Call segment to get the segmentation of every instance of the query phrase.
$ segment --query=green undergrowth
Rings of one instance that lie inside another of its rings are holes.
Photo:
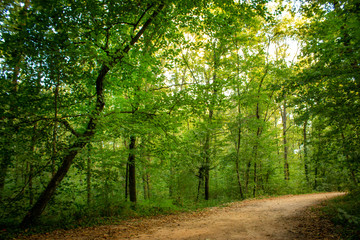
[[[224,206],[228,201],[224,200],[192,201],[182,201],[167,199],[162,200],[152,201],[140,201],[135,205],[129,202],[120,202],[116,204],[97,205],[89,207],[81,206],[68,210],[56,215],[51,214],[51,210],[49,210],[29,229],[23,230],[18,228],[20,219],[6,220],[0,220],[0,239],[11,239],[19,235],[32,235],[32,234],[49,232],[58,229],[72,229],[80,227],[85,227],[114,224],[117,224],[125,220],[145,218],[155,216],[175,214],[177,213],[193,211],[199,211],[207,207],[220,206]]]
[[[328,216],[329,216],[333,223],[335,224],[343,239],[350,240],[356,240],[360,239],[360,189],[357,189],[344,196],[330,200],[322,210]]]
[[[129,202],[119,201],[111,201],[111,203],[100,203],[95,205],[89,206],[78,204],[67,205],[62,205],[47,209],[37,223],[33,225],[30,229],[22,230],[17,227],[21,219],[12,219],[0,220],[0,239],[11,239],[20,234],[25,235],[29,235],[48,232],[59,229],[72,229],[80,227],[87,227],[105,225],[118,224],[125,220],[145,218],[155,216],[175,214],[183,212],[200,211],[206,208],[213,207],[225,207],[230,203],[238,200],[227,198],[216,198],[218,199],[202,200],[197,201],[182,199],[160,199],[144,200],[140,201],[135,205]],[[254,199],[260,199],[283,195],[283,194],[272,195],[274,196],[264,195],[259,195]]]

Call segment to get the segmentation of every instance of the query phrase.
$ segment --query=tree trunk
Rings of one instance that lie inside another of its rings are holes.
[[[169,168],[169,186],[168,184],[169,190],[169,196],[171,199],[174,195],[174,174],[173,159],[172,154],[170,154],[169,165],[170,165]]]
[[[2,200],[2,196],[5,185],[6,175],[7,177],[8,166],[10,165],[12,152],[11,149],[10,144],[11,146],[10,140],[11,138],[7,136],[9,134],[6,134],[5,139],[6,139],[3,145],[3,150],[2,148],[3,155],[2,160],[0,164],[0,201]]]
[[[78,141],[73,144],[68,153],[64,158],[62,164],[59,168],[55,175],[54,175],[44,191],[42,193],[35,204],[26,215],[21,223],[21,227],[25,228],[33,224],[35,220],[39,217],[45,208],[47,204],[53,195],[57,187],[65,176],[69,169],[74,159],[80,150],[86,145],[86,141]]]
[[[287,138],[286,134],[287,130],[287,119],[286,104],[286,100],[284,100],[284,104],[283,109],[281,112],[283,127],[283,136],[284,154],[284,178],[285,180],[289,180],[290,178],[289,168],[288,157],[288,153]]]
[[[41,215],[49,201],[55,192],[56,189],[67,173],[76,156],[85,146],[89,142],[93,136],[95,132],[97,118],[99,114],[103,111],[105,105],[103,95],[103,82],[105,77],[109,70],[107,66],[103,65],[97,78],[96,85],[97,99],[96,104],[96,108],[93,114],[88,123],[85,133],[78,137],[77,138],[74,144],[73,144],[68,148],[67,153],[62,160],[62,164],[57,171],[50,181],[45,189],[42,193],[33,207],[29,211],[26,215],[21,223],[21,227],[25,228],[29,226],[34,223],[37,218]]]
[[[105,105],[104,98],[104,80],[110,68],[104,64],[103,64],[98,75],[95,83],[96,89],[96,106],[89,119],[85,132],[80,135],[78,134],[74,144],[71,145],[67,150],[67,154],[63,157],[61,165],[44,190],[33,207],[29,211],[24,218],[20,225],[23,228],[30,226],[42,213],[54,193],[56,189],[67,173],[76,156],[92,138],[95,133],[98,118],[103,111]],[[131,38],[129,43],[123,48],[118,50],[115,55],[117,55],[110,64],[113,66],[122,61],[125,55],[129,52],[131,48],[139,39],[164,7],[164,3],[160,3],[158,7],[146,21],[137,33]]]
[[[53,129],[52,149],[51,163],[52,171],[52,176],[56,175],[55,174],[55,170],[57,151],[57,124],[58,124],[56,120],[57,120],[58,108],[58,104],[59,86],[59,75],[58,77],[54,93],[54,120],[55,118]]]
[[[239,193],[242,200],[244,197],[242,186],[241,181],[239,166],[239,156],[237,156],[236,161],[236,167],[235,165],[236,169],[237,179],[239,189]]]
[[[204,175],[204,188],[205,200],[209,200],[209,184],[210,160],[210,130],[206,130],[208,131],[206,135],[204,147],[205,158],[205,162],[203,167]],[[209,122],[211,122],[213,110],[210,110],[209,115]]]
[[[253,192],[253,196],[254,198],[256,197],[257,183],[257,164],[255,160],[254,167],[254,174],[253,178],[254,182]]]
[[[304,145],[303,143],[304,151],[304,168],[306,180],[309,185],[309,174],[308,163],[308,159],[307,142],[307,120],[305,120],[303,130],[303,139]]]
[[[245,176],[245,192],[247,195],[248,191],[248,186],[250,178],[250,174],[251,160],[249,160],[246,167]]]
[[[30,152],[32,157],[31,157],[29,162],[28,163],[28,171],[29,169],[28,178],[29,197],[29,203],[31,207],[33,204],[34,199],[33,186],[33,166],[32,161],[35,160],[35,147],[37,139],[36,135],[37,135],[36,131],[37,129],[37,125],[35,124],[33,128],[33,134],[31,140]]]
[[[241,138],[242,133],[241,114],[241,103],[239,99],[237,108],[238,112],[238,120],[237,137],[237,141],[235,141],[236,153],[235,166],[236,170],[237,180],[239,189],[239,193],[242,200],[244,197],[241,180],[240,173],[239,163],[240,161],[240,156]],[[237,96],[240,100],[240,91],[238,87],[237,90]],[[238,75],[239,73],[239,68],[238,70]]]
[[[136,203],[137,199],[136,192],[136,174],[135,157],[135,153],[134,153],[136,141],[136,137],[132,135],[131,137],[130,135],[129,155],[128,160],[128,168],[129,174],[128,172],[129,182],[129,193],[130,201],[134,203]]]
[[[239,189],[239,193],[242,200],[244,197],[241,181],[239,165],[240,159],[240,152],[241,134],[241,126],[239,126],[238,131],[238,137],[236,145],[236,155],[235,164],[237,179]]]
[[[150,176],[147,170],[147,167],[145,166],[144,165],[142,177],[143,183],[143,189],[144,199],[150,199]],[[148,159],[149,165],[151,162],[150,157],[144,157]]]
[[[91,189],[91,179],[92,175],[91,172],[92,168],[91,153],[91,145],[89,142],[88,147],[87,165],[87,168],[86,180],[87,184],[87,204],[88,208],[90,208],[92,196]]]
[[[200,194],[201,186],[204,176],[203,178],[204,172],[204,167],[200,167],[199,169],[198,176],[197,176],[199,180],[198,184],[197,193],[196,202],[198,201]]]
[[[126,162],[126,166],[125,181],[125,200],[129,199],[128,198],[128,194],[129,178],[129,164],[130,163]]]

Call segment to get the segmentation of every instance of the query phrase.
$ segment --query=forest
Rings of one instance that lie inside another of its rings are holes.
[[[57,224],[64,226],[75,222],[143,214],[157,214],[169,211],[266,196],[335,191],[359,192],[360,170],[360,3],[356,0],[333,1],[323,0],[198,0],[5,0],[0,3],[0,139],[0,228],[15,226],[25,229],[38,225]],[[357,199],[358,213],[355,223],[360,224],[360,203]],[[353,213],[343,211],[345,218]]]

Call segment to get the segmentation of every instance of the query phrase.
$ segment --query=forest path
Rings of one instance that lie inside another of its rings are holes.
[[[312,211],[310,211],[310,207],[318,205],[322,201],[345,194],[338,192],[330,193],[308,194],[302,195],[290,195],[265,199],[255,200],[247,200],[240,202],[232,203],[225,207],[218,207],[210,208],[200,212],[178,214],[167,216],[160,216],[151,218],[126,221],[118,225],[106,226],[69,230],[68,231],[60,230],[44,235],[32,236],[31,239],[118,239],[159,240],[178,239],[203,240],[212,239],[220,240],[241,239],[251,240],[309,239],[338,239],[340,238],[332,233],[332,226],[329,221],[320,217]]]

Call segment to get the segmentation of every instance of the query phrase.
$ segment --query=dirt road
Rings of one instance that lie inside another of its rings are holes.
[[[118,225],[79,229],[67,231],[56,231],[47,235],[38,236],[32,239],[126,239],[150,240],[186,239],[193,240],[198,239],[207,240],[214,239],[219,240],[242,239],[251,240],[310,239],[340,239],[330,232],[332,225],[326,221],[322,222],[318,216],[308,209],[318,204],[322,201],[344,194],[345,193],[321,193],[319,194],[312,194],[292,196],[285,196],[274,198],[258,200],[248,200],[241,202],[233,203],[225,207],[210,208],[205,211],[196,213],[187,213],[169,216],[163,216],[147,219],[128,221]]]

